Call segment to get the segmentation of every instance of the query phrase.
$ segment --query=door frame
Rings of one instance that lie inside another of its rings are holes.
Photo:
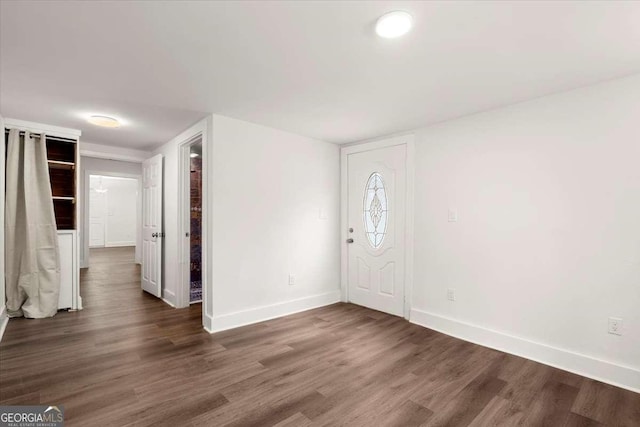
[[[142,238],[142,175],[94,170],[85,170],[83,180],[84,184],[81,210],[82,222],[82,251],[85,255],[87,259],[82,259],[83,262],[81,268],[86,268],[90,267],[89,245],[90,239],[90,205],[89,201],[90,195],[90,176],[95,175],[118,178],[127,178],[137,180],[137,184],[138,192],[136,200],[136,212],[137,210],[136,227],[135,264],[141,264]],[[105,226],[105,235],[106,233],[106,224]]]
[[[415,169],[414,161],[415,139],[413,133],[351,144],[341,148],[341,209],[340,218],[341,230],[340,234],[341,242],[341,299],[344,303],[349,301],[348,282],[348,246],[346,242],[348,238],[348,155],[383,148],[400,145],[406,145],[406,196],[405,241],[405,265],[403,313],[406,320],[410,317],[413,281],[414,245],[414,201]]]
[[[208,260],[209,246],[208,231],[209,211],[208,180],[209,174],[207,124],[201,122],[180,135],[178,146],[178,218],[179,246],[178,250],[179,260],[179,269],[176,299],[176,307],[183,308],[190,306],[190,240],[184,233],[190,233],[190,147],[200,141],[202,148],[202,199],[201,248],[202,252],[201,256],[202,304],[203,326],[207,327],[207,315],[210,309],[208,300],[209,280],[209,264]]]

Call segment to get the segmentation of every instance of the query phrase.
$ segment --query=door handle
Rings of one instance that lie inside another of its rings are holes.
[[[352,238],[350,238],[345,241],[350,244],[353,243],[354,243],[354,239]]]

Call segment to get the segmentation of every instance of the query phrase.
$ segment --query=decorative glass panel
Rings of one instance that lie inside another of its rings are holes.
[[[369,243],[375,250],[382,245],[386,232],[388,219],[388,211],[386,191],[382,177],[380,173],[374,172],[369,178],[365,187],[364,195],[363,218],[365,232]]]

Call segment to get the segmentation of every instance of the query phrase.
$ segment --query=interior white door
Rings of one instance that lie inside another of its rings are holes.
[[[143,290],[157,297],[161,297],[162,246],[161,239],[163,235],[161,227],[162,223],[162,206],[163,184],[162,179],[163,157],[159,154],[143,162],[142,166],[143,172],[143,188],[142,201],[143,205],[142,212],[143,217],[142,226],[142,264],[141,281]]]
[[[406,196],[406,145],[397,145],[348,155],[347,164],[348,188],[348,225],[349,229],[348,260],[348,299],[353,303],[402,317],[404,306],[405,249]]]
[[[105,226],[106,204],[106,192],[97,191],[93,188],[90,189],[89,206],[90,219],[89,242],[89,247],[105,247]]]

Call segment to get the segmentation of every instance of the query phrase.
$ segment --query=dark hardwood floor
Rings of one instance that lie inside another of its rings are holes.
[[[349,304],[339,304],[212,335],[202,330],[200,305],[178,310],[140,291],[138,266],[132,264],[133,252],[129,249],[92,250],[91,268],[82,272],[83,312],[61,312],[50,320],[11,319],[0,347],[0,404],[64,404],[68,426],[296,426],[319,425],[392,426],[515,426],[640,426],[640,395],[514,356],[455,339],[392,316]]]

